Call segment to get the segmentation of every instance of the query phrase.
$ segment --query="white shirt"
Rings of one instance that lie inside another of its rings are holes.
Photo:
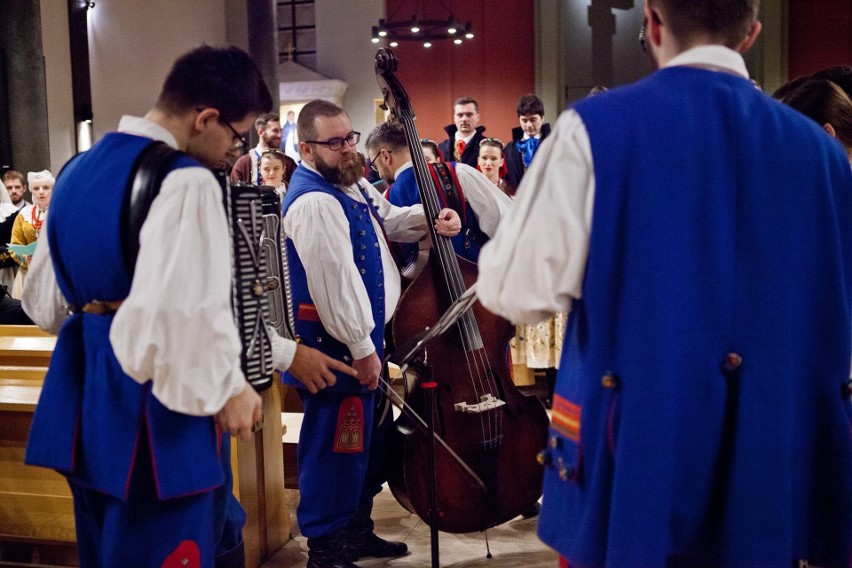
[[[518,190],[514,206],[501,224],[496,234],[482,249],[479,259],[478,298],[486,308],[516,323],[536,324],[559,310],[568,313],[573,299],[580,299],[588,254],[595,189],[594,167],[589,137],[582,119],[574,110],[568,110],[560,116],[551,135],[543,141]],[[741,54],[722,46],[701,46],[683,52],[668,62],[666,66],[682,65],[706,67],[749,77]]]
[[[481,228],[489,237],[494,235],[501,219],[512,206],[513,202],[511,198],[505,194],[481,172],[464,163],[455,162],[455,170],[466,200],[469,204]],[[395,172],[395,180],[399,177],[402,172],[413,167],[412,161],[408,161]]]
[[[283,229],[294,245],[305,268],[309,291],[326,331],[348,347],[353,358],[360,359],[376,351],[370,336],[374,326],[370,300],[359,271],[353,260],[348,220],[335,197],[319,192],[311,192],[299,197],[290,207],[283,220]],[[416,242],[426,234],[426,221],[421,204],[410,207],[394,207],[367,180],[362,178],[359,182],[378,208],[388,238],[400,242]],[[392,317],[400,296],[400,275],[384,237],[378,237],[384,277],[386,323]],[[337,186],[349,197],[361,203],[366,202],[355,184],[349,187]],[[383,231],[372,214],[371,220],[378,235]],[[301,165],[318,174],[304,161]]]
[[[153,395],[170,410],[191,415],[212,415],[219,411],[231,397],[241,392],[247,383],[240,367],[241,345],[231,309],[231,266],[221,251],[230,250],[228,226],[218,183],[210,171],[199,166],[172,171],[164,180],[141,230],[139,254],[130,293],[116,312],[110,331],[110,342],[123,371],[141,384],[153,381]],[[30,266],[23,298],[24,309],[38,326],[56,334],[67,317],[67,303],[57,285],[47,238],[42,238]],[[157,124],[141,118],[124,116],[118,129],[162,141],[176,148],[177,142],[171,133]],[[288,368],[295,352],[295,343],[273,335],[274,349],[279,367]]]

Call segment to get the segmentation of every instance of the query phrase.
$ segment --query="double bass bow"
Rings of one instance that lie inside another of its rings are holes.
[[[435,477],[439,530],[454,533],[480,531],[502,523],[529,509],[542,494],[543,469],[536,461],[536,453],[545,446],[549,421],[542,404],[534,397],[521,394],[509,378],[507,349],[514,330],[510,323],[489,313],[478,303],[462,315],[452,329],[433,339],[423,351],[422,362],[429,367],[435,387],[435,405],[427,405],[423,389],[416,383],[405,400],[420,416],[431,414],[436,434],[442,441],[435,454]],[[438,235],[431,223],[426,223],[433,243],[428,264],[403,293],[392,324],[393,341],[399,346],[439,320],[441,314],[477,280],[476,265],[456,256],[449,238]],[[405,411],[397,420],[391,442],[388,475],[391,493],[406,508],[430,524],[430,474],[427,467],[432,439]],[[403,125],[426,218],[436,219],[442,206],[420,146],[410,99],[395,75],[398,63],[392,50],[381,48],[375,58],[376,75],[392,118]]]

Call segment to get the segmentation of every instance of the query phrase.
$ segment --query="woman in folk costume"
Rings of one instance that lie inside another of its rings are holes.
[[[27,179],[33,201],[33,205],[26,205],[15,220],[12,231],[11,244],[28,245],[37,241],[47,213],[55,180],[52,174],[47,169],[39,172],[28,172]],[[18,299],[22,298],[22,291],[31,255],[14,255],[20,267],[14,280],[11,292],[11,296]]]
[[[286,155],[281,151],[276,149],[271,149],[263,152],[260,159],[259,168],[263,185],[270,186],[276,189],[282,200],[285,195],[287,190],[287,182],[284,180],[285,164]]]
[[[13,226],[19,213],[19,209],[12,202],[8,192],[4,184],[0,183],[0,284],[10,292],[17,270],[17,263],[14,256],[8,249],[7,245],[11,240]]]
[[[558,312],[553,316],[535,325],[516,325],[516,334],[510,342],[513,377],[515,384],[519,386],[530,386],[535,384],[535,369],[544,370],[548,382],[547,407],[549,405],[556,369],[561,356],[563,338],[566,320],[564,312]],[[485,138],[480,143],[478,163],[478,169],[503,192],[510,196],[514,195],[514,188],[504,180],[507,170],[504,157],[504,145],[501,140],[494,138]]]

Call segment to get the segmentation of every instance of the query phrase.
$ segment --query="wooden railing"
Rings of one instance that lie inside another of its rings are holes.
[[[24,465],[23,460],[29,428],[56,338],[32,326],[0,326],[0,565],[5,561],[71,566],[78,565],[71,493],[64,478],[52,470]],[[247,568],[256,568],[286,543],[290,537],[290,522],[284,495],[284,482],[280,393],[274,386],[263,393],[263,423],[252,442],[233,443],[234,492],[247,512],[248,520],[244,532]]]

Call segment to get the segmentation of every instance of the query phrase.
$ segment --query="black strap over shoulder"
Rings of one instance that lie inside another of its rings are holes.
[[[160,187],[172,164],[183,152],[175,149],[163,142],[155,141],[146,147],[138,156],[131,172],[122,207],[121,227],[122,251],[128,273],[132,277],[134,273],[139,249],[139,238],[142,226],[149,212],[152,203],[160,191]]]

